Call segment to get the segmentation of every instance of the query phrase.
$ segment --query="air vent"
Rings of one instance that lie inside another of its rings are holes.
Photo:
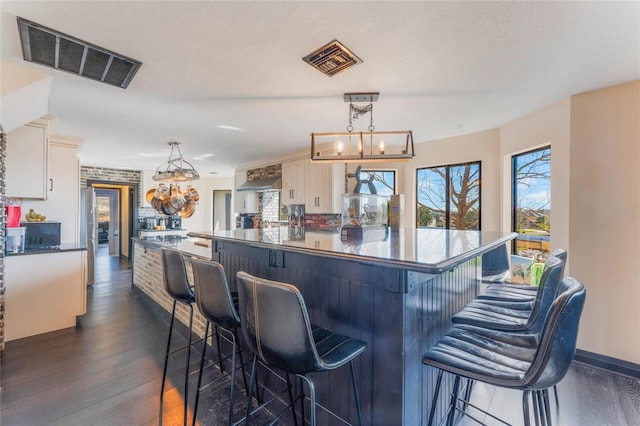
[[[129,84],[141,65],[141,62],[137,61],[38,24],[19,17],[17,19],[24,60],[71,73],[125,89]]]
[[[354,54],[341,43],[337,40],[334,40],[301,59],[306,62],[324,74],[330,77],[351,67],[364,62]]]

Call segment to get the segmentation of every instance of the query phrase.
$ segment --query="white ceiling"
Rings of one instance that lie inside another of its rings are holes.
[[[87,139],[79,154],[83,165],[153,170],[168,158],[168,141],[179,140],[186,160],[209,153],[214,156],[193,163],[202,176],[214,172],[230,177],[234,166],[308,147],[311,131],[345,131],[348,107],[341,96],[346,92],[380,91],[379,101],[373,106],[376,130],[413,130],[415,142],[420,142],[497,127],[571,95],[640,78],[640,2],[423,2],[383,1],[339,2],[319,1],[289,2],[149,1],[135,2],[113,1],[1,1],[2,59],[45,70],[53,74],[48,113],[58,117],[57,132]],[[143,62],[129,88],[125,90],[22,61],[16,15]],[[333,39],[338,39],[365,62],[332,78],[322,75],[300,59]],[[356,130],[364,130],[369,122],[363,118],[355,123]],[[219,125],[235,126],[245,131],[219,129]]]

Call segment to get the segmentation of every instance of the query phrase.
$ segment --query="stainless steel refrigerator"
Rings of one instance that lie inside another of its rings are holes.
[[[93,188],[81,189],[81,197],[80,242],[87,246],[87,286],[93,285],[95,280],[95,257],[97,253],[98,230],[97,215],[97,209],[95,191]]]

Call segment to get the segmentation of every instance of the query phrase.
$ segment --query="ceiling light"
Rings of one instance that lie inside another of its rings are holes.
[[[157,181],[174,182],[182,182],[195,180],[199,179],[199,175],[192,165],[183,158],[180,148],[180,142],[171,142],[167,143],[171,146],[171,151],[165,168],[162,171],[163,163],[156,170],[153,180]],[[178,156],[174,157],[174,148],[177,152]],[[184,167],[186,163],[188,167]]]
[[[245,130],[237,127],[226,125],[219,125],[218,128],[228,130],[240,131],[244,131]]]
[[[311,133],[311,161],[338,162],[353,162],[372,161],[376,162],[389,161],[407,161],[415,156],[412,130],[400,131],[376,131],[373,122],[373,102],[378,101],[379,93],[344,93],[344,101],[349,102],[348,123],[346,132]],[[370,123],[366,132],[353,132],[353,121],[368,113],[370,117]],[[368,102],[368,105],[362,106],[354,105],[354,102]]]

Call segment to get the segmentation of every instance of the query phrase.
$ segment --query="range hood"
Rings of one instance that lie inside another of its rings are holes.
[[[252,191],[258,192],[269,191],[280,191],[282,188],[282,183],[280,175],[279,176],[261,179],[256,179],[246,182],[235,190],[239,192]]]

